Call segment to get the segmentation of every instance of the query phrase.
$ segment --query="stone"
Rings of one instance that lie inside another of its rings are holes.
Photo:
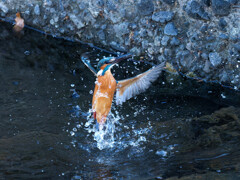
[[[169,36],[163,36],[162,41],[161,39],[161,43],[163,46],[167,46],[169,39],[170,39]]]
[[[174,5],[176,0],[164,0],[162,1],[169,5]]]
[[[180,41],[175,37],[174,36],[170,42],[170,44],[176,46],[180,44]]]
[[[34,7],[34,12],[36,15],[40,15],[40,8],[38,4]]]
[[[4,14],[8,13],[9,10],[7,6],[2,2],[0,2],[0,12],[1,10]]]
[[[229,14],[230,12],[230,3],[224,0],[214,0],[210,1],[212,2],[212,9],[214,14],[216,15],[225,16]]]
[[[105,40],[105,34],[103,30],[99,30],[101,31],[98,31],[98,36],[100,40]]]
[[[141,54],[141,50],[139,48],[135,47],[131,49],[130,48],[130,53],[135,54],[133,55],[140,56]]]
[[[227,23],[224,18],[221,18],[218,23],[219,26],[222,31],[227,25]]]
[[[161,46],[161,38],[162,37],[158,36],[154,38],[154,46]]]
[[[172,36],[176,36],[178,33],[178,31],[175,26],[174,23],[171,22],[167,24],[164,29],[164,34]]]
[[[211,0],[202,0],[202,3],[207,6],[209,7],[211,4]]]
[[[77,28],[78,29],[80,29],[84,27],[85,26],[83,22],[80,20],[82,18],[78,18],[75,14],[70,14],[69,16],[72,21]]]
[[[225,34],[221,34],[220,33],[219,38],[224,40],[228,40],[230,38]]]
[[[158,22],[164,23],[172,20],[172,19],[174,15],[174,13],[170,11],[158,11],[160,12],[155,12],[152,16],[152,20]]]
[[[122,38],[120,37],[128,33],[129,31],[128,27],[129,23],[127,22],[122,22],[124,23],[116,24],[114,25],[113,28],[115,32],[117,37]]]
[[[184,67],[190,68],[191,65],[193,61],[192,60],[193,58],[191,54],[188,50],[183,50],[185,51],[180,51],[176,54],[176,58],[179,60],[180,64]]]
[[[229,3],[233,5],[238,3],[240,1],[238,0],[228,0]]]
[[[204,9],[201,4],[200,5],[197,1],[193,0],[188,2],[186,7],[185,10],[189,16],[195,19],[197,19],[210,20],[209,15],[208,16],[207,12],[204,11]]]
[[[212,65],[215,67],[219,66],[222,62],[222,59],[220,55],[216,52],[211,52],[213,53],[209,53],[209,59]]]
[[[141,0],[139,4],[137,6],[139,14],[144,16],[149,15],[152,13],[153,13],[154,9],[154,5],[152,0]]]

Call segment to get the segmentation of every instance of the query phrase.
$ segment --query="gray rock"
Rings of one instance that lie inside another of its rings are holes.
[[[209,61],[207,60],[206,59],[205,64],[203,70],[204,72],[209,73],[210,71],[210,65],[211,65]]]
[[[224,40],[228,40],[229,37],[225,34],[221,34],[220,33],[219,38]]]
[[[191,54],[188,50],[184,50],[186,51],[181,51],[176,54],[176,57],[179,61],[182,66],[185,67],[189,68],[191,65],[193,61],[192,60],[193,58]]]
[[[180,41],[175,37],[174,36],[170,42],[170,44],[176,46],[180,44]]]
[[[163,46],[167,46],[169,39],[170,39],[169,36],[163,36],[162,41],[161,39],[161,43]]]
[[[150,14],[153,13],[154,9],[154,5],[152,0],[141,0],[139,4],[137,6],[139,14],[145,16]]]
[[[152,20],[158,22],[164,23],[172,20],[172,19],[174,15],[174,13],[170,11],[158,11],[160,12],[155,12],[152,16]]]
[[[141,50],[139,48],[135,47],[131,49],[130,48],[130,53],[135,54],[133,55],[140,56],[141,54]]]
[[[116,23],[113,27],[117,37],[122,38],[120,37],[128,33],[129,31],[128,27],[129,23],[127,22],[122,22],[124,23],[117,24]]]
[[[103,30],[99,30],[101,31],[98,31],[98,36],[100,39],[101,40],[105,40],[105,34]]]
[[[197,1],[193,0],[188,2],[186,7],[185,10],[189,16],[195,19],[197,19],[210,20],[209,16],[204,10],[204,9],[201,4],[200,5]]]
[[[211,0],[202,0],[202,3],[207,6],[209,7],[211,4]]]
[[[178,34],[178,31],[175,26],[172,22],[171,22],[167,24],[164,29],[164,34],[168,35],[175,36]]]
[[[158,36],[154,38],[154,46],[161,46],[161,38],[162,37]]]
[[[207,33],[208,29],[208,25],[207,24],[203,24],[201,28],[200,29],[201,32],[203,33]]]
[[[208,55],[206,53],[202,53],[201,56],[204,60],[207,60],[208,59]]]
[[[172,5],[176,3],[174,2],[177,0],[164,0],[162,1],[168,4],[168,5]]]
[[[78,29],[80,29],[84,27],[85,26],[83,22],[82,23],[81,18],[78,17],[74,14],[70,14],[69,16],[72,21],[77,28]]]
[[[233,45],[234,49],[239,52],[240,52],[240,42],[238,43]]]
[[[40,15],[40,8],[38,4],[34,7],[34,12],[36,15]]]
[[[219,26],[222,31],[227,25],[227,23],[224,18],[221,18],[218,23]]]
[[[0,12],[1,10],[4,14],[8,13],[9,10],[7,6],[2,2],[0,2]]]
[[[238,3],[240,1],[238,0],[228,0],[229,3],[233,5]]]
[[[220,55],[216,52],[211,52],[213,53],[209,53],[209,59],[211,63],[214,67],[216,67],[222,63],[222,59]]]
[[[212,3],[212,9],[215,15],[225,16],[229,14],[230,12],[230,3],[224,0],[213,0],[211,1]]]

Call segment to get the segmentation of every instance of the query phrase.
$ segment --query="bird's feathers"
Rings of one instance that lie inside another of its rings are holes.
[[[117,87],[116,98],[116,105],[121,104],[127,100],[140,93],[145,91],[151,84],[153,82],[157,79],[161,72],[164,67],[165,63],[161,63],[161,64],[156,66],[145,72],[135,77],[124,80],[118,81]]]

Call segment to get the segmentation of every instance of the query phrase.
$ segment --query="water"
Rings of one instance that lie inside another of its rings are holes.
[[[24,35],[20,37],[13,34],[11,30],[11,26],[1,23],[0,34],[0,106],[1,110],[0,133],[0,179],[155,179],[166,179],[172,177],[192,176],[198,174],[216,178],[220,175],[232,179],[239,179],[240,146],[239,141],[239,111],[237,98],[240,97],[237,92],[221,88],[216,85],[202,84],[184,79],[177,81],[167,81],[172,75],[164,74],[158,79],[159,83],[154,83],[148,91],[128,101],[121,106],[116,106],[114,102],[105,128],[101,131],[97,130],[91,114],[91,103],[94,86],[95,78],[80,60],[80,55],[84,52],[89,51],[94,54],[94,58],[100,58],[105,54],[81,45],[51,38],[26,30]],[[113,71],[118,80],[140,73],[150,67],[129,61],[119,65]],[[233,104],[236,108],[226,108]],[[212,118],[211,114],[217,114]]]

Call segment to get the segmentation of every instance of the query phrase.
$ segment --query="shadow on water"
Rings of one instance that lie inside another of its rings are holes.
[[[203,178],[213,179],[219,177],[234,179],[239,179],[240,163],[240,124],[239,93],[216,85],[211,85],[188,80],[165,73],[151,87],[147,92],[128,101],[122,106],[113,105],[111,114],[107,122],[107,132],[102,140],[95,128],[95,124],[89,113],[95,78],[79,59],[83,52],[90,51],[94,59],[101,58],[104,54],[79,44],[51,38],[26,30],[24,35],[20,37],[15,36],[8,25],[1,23],[0,34],[0,101],[1,110],[0,133],[0,178],[7,179],[146,179],[174,179],[182,177],[199,179]],[[119,80],[134,75],[149,68],[141,63],[126,61],[112,71]]]

